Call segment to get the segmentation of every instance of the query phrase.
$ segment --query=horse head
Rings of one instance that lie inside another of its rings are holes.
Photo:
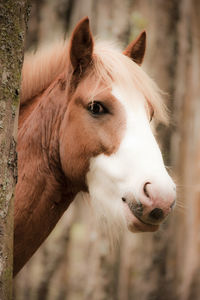
[[[163,121],[166,117],[166,111],[162,100],[160,91],[156,85],[140,67],[145,53],[146,37],[145,31],[121,53],[113,46],[105,44],[95,44],[89,25],[88,17],[78,23],[73,32],[69,46],[69,62],[67,80],[68,105],[60,129],[60,158],[63,171],[68,179],[90,195],[91,202],[101,220],[111,225],[113,230],[117,231],[123,227],[128,227],[132,232],[151,231],[156,231],[172,210],[175,204],[176,192],[175,184],[166,170],[160,150],[154,136],[152,126],[152,119],[157,119]]]

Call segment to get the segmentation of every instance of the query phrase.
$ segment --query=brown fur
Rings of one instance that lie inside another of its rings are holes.
[[[146,31],[142,31],[138,37],[131,43],[128,46],[123,53],[127,56],[131,58],[133,61],[139,65],[141,65],[143,61],[144,56],[146,48]]]
[[[30,73],[30,57],[25,61],[23,69],[22,100],[20,111],[18,142],[19,173],[15,200],[14,264],[14,275],[18,272],[37,249],[54,227],[61,216],[79,191],[87,191],[87,185],[85,177],[89,167],[90,158],[102,153],[109,155],[116,151],[120,143],[126,125],[124,113],[122,106],[111,94],[111,86],[113,81],[123,85],[124,80],[128,81],[129,85],[135,84],[150,102],[158,116],[165,116],[164,110],[160,100],[159,91],[154,84],[137,65],[128,58],[118,52],[100,47],[100,51],[93,49],[93,40],[86,17],[78,24],[73,33],[69,48],[63,45],[53,61],[51,52],[49,59],[45,56],[45,67],[40,68],[40,58],[33,66],[34,71]],[[102,101],[109,109],[109,114],[94,118],[87,109],[88,103],[94,100]]]
[[[80,79],[83,74],[83,66],[80,73],[72,72],[70,67],[68,73],[63,73],[40,95],[24,103],[20,110],[18,143],[19,175],[18,183],[16,188],[15,207],[14,264],[14,274],[16,274],[37,249],[54,227],[61,216],[79,191],[87,189],[85,178],[89,165],[90,158],[102,153],[111,154],[117,149],[124,126],[118,129],[119,124],[123,122],[123,112],[121,106],[110,93],[109,89],[102,83],[97,85],[91,68],[85,75],[76,89],[74,85],[76,76]],[[87,110],[87,106],[91,99],[92,94],[95,99],[103,101],[109,108],[110,112],[116,116],[114,123],[107,114],[99,120],[95,119]]]

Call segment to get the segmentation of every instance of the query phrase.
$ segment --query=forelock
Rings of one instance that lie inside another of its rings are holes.
[[[106,85],[111,87],[113,83],[118,86],[123,90],[130,94],[134,88],[140,91],[148,102],[151,104],[154,110],[154,117],[159,121],[166,124],[168,123],[168,115],[166,107],[163,98],[163,93],[156,84],[143,70],[143,69],[134,62],[128,57],[122,54],[122,51],[116,45],[109,43],[101,42],[97,42],[94,50],[93,65],[95,76]]]

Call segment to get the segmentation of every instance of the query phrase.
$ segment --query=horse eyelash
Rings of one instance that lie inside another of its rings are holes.
[[[88,103],[87,107],[89,107],[89,105],[95,104],[93,103],[100,104],[103,108],[105,113],[109,113],[109,111],[105,105],[99,100],[92,100],[92,101]]]
[[[155,112],[153,107],[149,101],[147,101],[148,103],[148,110],[150,113],[149,112],[150,116],[149,121],[150,122],[153,120]]]
[[[154,110],[152,108],[152,112],[150,116],[150,123],[153,119],[154,115]]]

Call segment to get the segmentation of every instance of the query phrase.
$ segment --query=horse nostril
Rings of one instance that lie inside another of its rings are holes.
[[[147,190],[147,185],[151,183],[150,182],[146,182],[144,185],[144,186],[143,190],[145,195],[149,198],[150,198],[149,194]]]
[[[155,220],[158,220],[163,219],[164,215],[163,210],[159,208],[157,208],[153,209],[149,214],[149,217]]]

